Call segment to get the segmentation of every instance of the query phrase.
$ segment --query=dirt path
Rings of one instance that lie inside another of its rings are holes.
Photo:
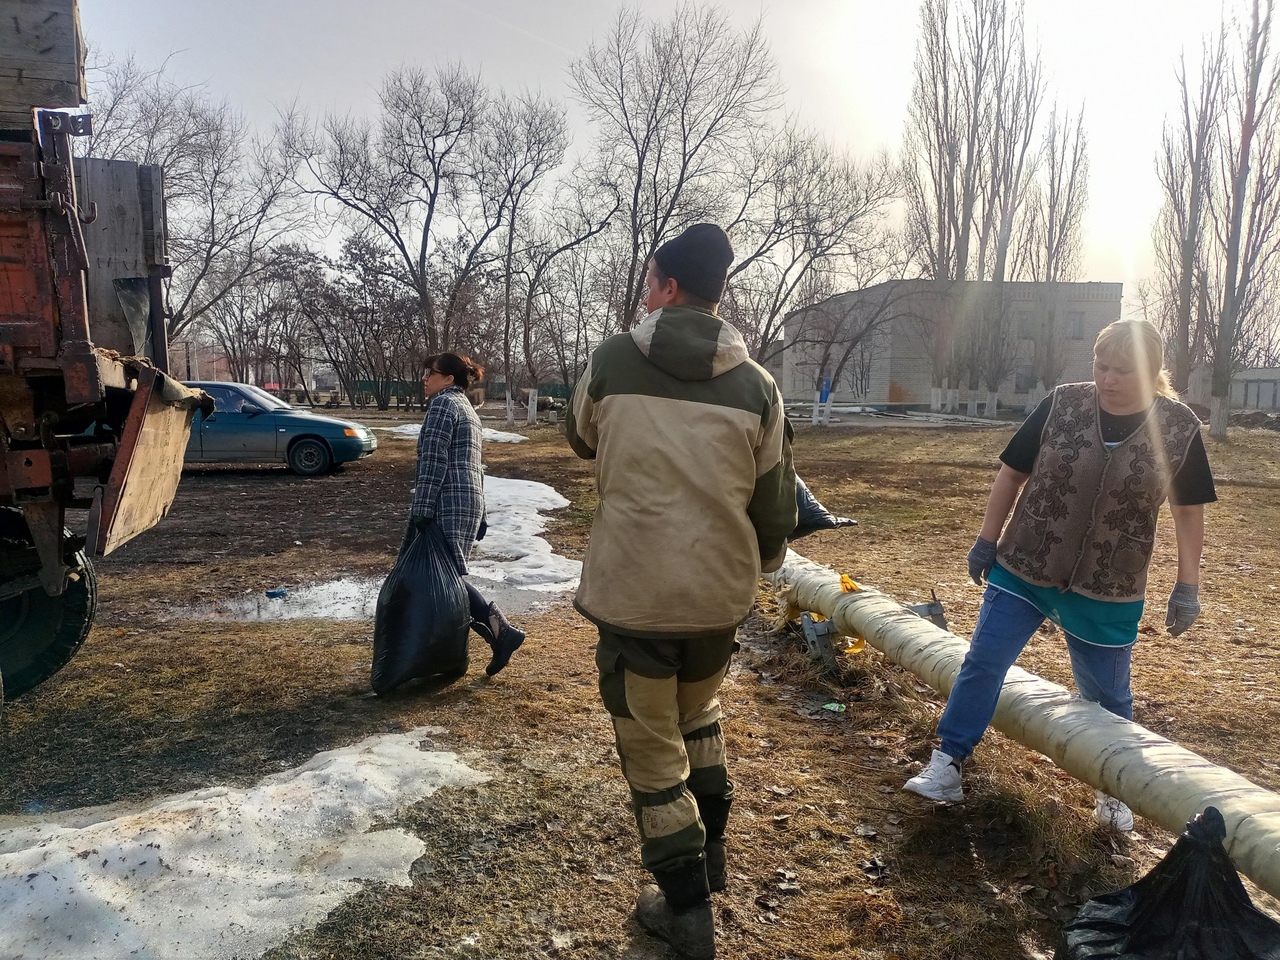
[[[183,607],[347,574],[384,573],[397,546],[412,483],[412,442],[388,440],[374,457],[320,480],[301,480],[279,470],[208,469],[185,477],[172,513],[162,525],[102,563],[100,618],[82,654],[55,681],[11,705],[0,729],[0,815],[140,800],[216,783],[240,785],[371,734],[434,725],[448,730],[437,742],[493,778],[478,787],[440,793],[406,811],[399,821],[428,844],[409,889],[370,885],[321,924],[267,954],[271,958],[666,957],[629,917],[643,875],[610,730],[595,693],[593,630],[564,604],[524,620],[530,639],[504,674],[488,683],[479,653],[466,682],[379,699],[368,694],[369,624],[314,621],[237,624],[182,619]],[[818,678],[795,644],[754,619],[725,690],[727,740],[738,794],[731,831],[730,889],[716,901],[723,957],[780,957],[1023,958],[1050,953],[1058,925],[1084,897],[1131,882],[1167,848],[1170,837],[1144,823],[1132,839],[1115,838],[1091,823],[1091,790],[1010,740],[990,736],[971,762],[969,801],[947,810],[925,807],[896,790],[926,751],[941,702],[875,653],[850,658],[841,677]],[[1270,742],[1280,716],[1280,629],[1273,606],[1280,570],[1274,545],[1256,532],[1280,529],[1274,446],[1250,436],[1210,453],[1225,479],[1210,525],[1204,621],[1189,638],[1173,641],[1156,626],[1170,574],[1170,545],[1163,543],[1135,671],[1138,720],[1274,789],[1280,785]],[[1005,431],[802,431],[796,445],[798,468],[831,509],[861,519],[855,530],[803,540],[802,551],[911,602],[937,590],[957,634],[970,630],[981,592],[963,582],[962,564]],[[526,445],[486,445],[486,461],[493,475],[548,481],[571,500],[548,535],[560,553],[580,557],[595,500],[589,466],[569,457],[552,429],[540,427]],[[1024,665],[1056,682],[1070,681],[1059,635],[1036,639]]]

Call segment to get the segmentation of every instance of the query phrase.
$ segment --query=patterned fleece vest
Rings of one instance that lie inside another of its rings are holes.
[[[1134,601],[1144,596],[1158,512],[1201,424],[1195,414],[1177,400],[1157,397],[1144,424],[1108,451],[1102,440],[1096,385],[1089,382],[1056,387],[1033,471],[1019,497],[1011,521],[1000,538],[998,552],[1003,567],[1030,584],[1078,593],[1102,601]]]

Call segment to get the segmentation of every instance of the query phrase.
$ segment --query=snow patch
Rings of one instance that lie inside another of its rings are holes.
[[[392,427],[376,426],[372,427],[373,430],[391,434],[392,437],[406,439],[417,439],[421,431],[421,423],[408,423]]]
[[[524,442],[527,438],[520,434],[498,431],[491,428],[483,428],[483,440],[490,442],[501,443],[517,443]]]
[[[482,430],[482,439],[487,442],[504,443],[516,443],[523,442],[528,439],[523,435],[498,431],[484,426]],[[416,439],[419,435],[421,430],[421,424],[404,424],[394,427],[374,427],[373,429],[391,434],[394,438]]]
[[[549,522],[542,512],[567,507],[570,502],[548,485],[534,481],[484,477],[488,524],[487,537],[474,546],[469,564],[472,577],[487,597],[491,585],[499,592],[490,598],[508,613],[520,613],[541,605],[547,594],[576,590],[582,563],[557,555],[541,535]],[[261,592],[200,607],[174,610],[174,617],[242,621],[285,621],[303,619],[348,620],[373,620],[383,578],[360,577],[286,588],[284,596],[271,597]]]
[[[560,509],[569,505],[569,501],[548,485],[536,482],[485,476],[484,482],[488,527],[486,538],[476,543],[468,564],[469,571],[476,577],[522,589],[549,592],[558,592],[576,589],[581,573],[581,563],[556,554],[547,541],[539,536],[546,528],[549,520],[541,512]]]
[[[176,796],[135,812],[67,811],[0,831],[0,956],[39,960],[58,958],[179,960],[259,955],[297,928],[313,926],[358,889],[360,879],[409,886],[409,867],[426,850],[422,841],[403,829],[369,829],[443,787],[478,784],[487,779],[450,753],[429,750],[424,738],[444,731],[422,727],[406,733],[369,738],[346,748],[320,753],[302,766],[267,777],[249,789],[210,788]]]

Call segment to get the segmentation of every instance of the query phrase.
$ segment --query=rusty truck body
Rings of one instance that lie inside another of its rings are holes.
[[[78,191],[77,170],[95,162],[73,160],[72,139],[89,130],[89,116],[67,111],[84,101],[82,44],[73,0],[24,0],[11,23],[0,24],[0,683],[11,698],[46,680],[72,658],[89,632],[96,603],[94,561],[155,524],[167,512],[175,496],[194,410],[209,399],[169,378],[161,285],[164,274],[162,170],[128,164],[123,179],[139,186],[93,204]],[[91,273],[91,263],[132,262],[100,248],[112,218],[136,219],[141,240],[130,272],[141,276],[105,277]],[[100,215],[96,242],[86,242],[86,225]],[[99,315],[103,332],[95,342]]]

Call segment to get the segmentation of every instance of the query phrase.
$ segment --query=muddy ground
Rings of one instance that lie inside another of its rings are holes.
[[[315,928],[270,951],[267,958],[667,957],[629,918],[643,876],[610,729],[594,691],[593,630],[564,603],[523,619],[531,638],[502,675],[487,682],[481,648],[465,681],[376,699],[368,691],[372,626],[356,622],[230,623],[187,619],[190,606],[352,574],[385,574],[399,541],[412,483],[413,442],[386,438],[376,455],[325,478],[300,479],[279,468],[202,468],[187,472],[169,518],[101,563],[99,618],[80,656],[52,682],[9,705],[0,727],[0,815],[141,800],[213,784],[241,785],[372,734],[435,724],[448,730],[437,742],[492,778],[480,787],[441,792],[404,812],[397,825],[415,831],[428,846],[408,889],[372,884]],[[963,958],[1024,958],[1051,954],[1057,930],[1085,898],[1134,881],[1168,849],[1173,837],[1144,820],[1127,839],[1095,827],[1091,790],[1015,742],[992,733],[967,767],[968,800],[937,809],[897,790],[927,753],[942,701],[873,651],[847,657],[838,676],[819,676],[789,634],[771,634],[767,597],[725,687],[726,731],[738,799],[730,832],[730,889],[716,900],[721,956],[736,958]],[[1280,441],[1272,431],[1240,430],[1225,444],[1209,443],[1222,501],[1209,509],[1202,618],[1191,634],[1170,639],[1161,623],[1175,568],[1166,515],[1134,668],[1137,721],[1271,789],[1280,789],[1274,734],[1279,719]],[[801,540],[799,551],[911,603],[937,593],[957,634],[971,630],[982,591],[965,580],[964,556],[980,520],[994,464],[1010,428],[925,430],[844,426],[797,435],[796,466],[829,509],[860,519],[860,527]],[[550,482],[573,503],[559,514],[548,537],[561,553],[580,557],[594,504],[590,467],[571,457],[554,428],[543,426],[523,445],[485,445],[491,474]],[[1021,665],[1056,682],[1071,683],[1060,633],[1035,638]],[[390,426],[394,417],[369,413],[366,422]]]

